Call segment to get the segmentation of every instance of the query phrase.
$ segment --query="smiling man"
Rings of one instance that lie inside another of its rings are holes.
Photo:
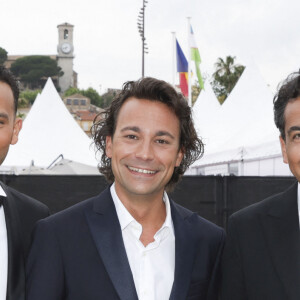
[[[92,299],[153,300],[217,299],[219,283],[219,263],[224,241],[223,230],[188,210],[174,203],[165,191],[171,191],[185,171],[203,152],[203,144],[198,138],[193,125],[190,108],[182,95],[177,93],[172,86],[163,81],[152,78],[147,78],[134,82],[127,82],[120,93],[103,115],[103,119],[94,125],[94,142],[102,155],[100,170],[112,185],[101,194],[54,216],[38,224],[28,263],[28,300]]]
[[[49,215],[48,208],[37,201],[7,186],[0,182],[0,300],[25,300],[25,260],[29,250],[31,233],[36,221]],[[22,126],[22,120],[16,117],[19,92],[17,81],[11,72],[0,65],[0,165],[3,162],[8,152],[10,145],[17,143],[20,130]]]
[[[300,232],[299,228],[300,194],[300,73],[296,72],[290,75],[282,85],[274,99],[274,105],[275,123],[280,132],[280,140],[284,162],[288,164],[291,171],[298,181],[287,190],[264,200],[240,211],[230,216],[227,239],[223,257],[223,263],[222,300],[263,300],[267,299],[278,300],[300,300]]]

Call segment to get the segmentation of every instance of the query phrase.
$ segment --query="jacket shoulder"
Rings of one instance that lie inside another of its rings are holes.
[[[258,217],[259,215],[266,214],[271,210],[277,210],[279,211],[286,206],[289,205],[287,199],[292,200],[296,197],[297,193],[297,183],[295,183],[286,190],[268,197],[257,203],[251,205],[240,210],[236,212],[230,216],[230,220],[234,219],[235,221],[244,220],[250,220]]]
[[[209,237],[217,237],[221,239],[223,239],[224,234],[224,230],[220,227],[212,222],[202,217],[197,213],[190,210],[172,201],[174,207],[184,219],[192,224],[194,229],[195,229],[195,232],[200,232],[204,233]]]
[[[67,208],[54,214],[47,218],[43,220],[42,219],[42,223],[46,223],[51,226],[53,226],[59,228],[66,225],[67,224],[74,224],[80,219],[84,216],[85,212],[90,212],[94,209],[94,205],[103,201],[107,196],[107,189],[100,193],[100,194],[82,201]]]
[[[31,213],[35,212],[36,213],[41,214],[41,216],[45,217],[49,215],[49,209],[46,205],[39,201],[29,196],[18,191],[11,187],[1,184],[2,187],[6,193],[8,198],[12,197],[16,204],[16,205],[20,210],[21,211],[31,211]]]

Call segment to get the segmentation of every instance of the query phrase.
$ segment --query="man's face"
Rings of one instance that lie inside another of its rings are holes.
[[[182,151],[179,147],[180,129],[179,121],[175,114],[164,103],[142,99],[128,98],[121,108],[118,116],[115,133],[113,137],[107,137],[106,142],[106,154],[111,160],[112,168],[115,178],[115,184],[117,193],[121,200],[123,199],[130,200],[134,198],[162,197],[164,189],[174,172],[174,167],[180,165],[183,155]]]
[[[9,85],[5,83],[0,81],[0,164],[2,164],[7,154],[10,144],[15,144],[17,141],[19,132],[22,126],[22,120],[15,118],[14,104],[14,100],[12,91]]]
[[[285,133],[286,137],[285,142],[281,136],[280,140],[284,162],[288,164],[291,171],[300,183],[300,96],[294,100],[290,101],[287,105],[285,109],[284,115],[285,119]]]

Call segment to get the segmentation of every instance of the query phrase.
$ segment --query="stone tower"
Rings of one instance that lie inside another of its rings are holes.
[[[62,70],[65,74],[59,78],[59,85],[61,89],[61,93],[65,91],[70,87],[74,87],[73,62],[74,57],[73,50],[74,50],[73,43],[73,28],[74,26],[68,23],[64,23],[57,26],[58,30],[58,34],[59,38],[57,51],[58,51],[57,59],[58,65]]]

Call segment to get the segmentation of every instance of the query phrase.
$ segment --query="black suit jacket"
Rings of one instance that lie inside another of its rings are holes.
[[[253,205],[234,214],[230,218],[226,244],[222,261],[222,271],[223,275],[222,292],[222,300],[269,300],[300,300],[300,237],[299,222],[297,200],[297,183],[284,192],[266,199],[259,203]]]
[[[106,299],[137,300],[137,295],[131,271],[123,242],[121,230],[114,204],[108,188],[103,193],[37,223],[34,238],[27,265],[27,294],[28,300],[59,300],[63,299],[82,300]],[[219,264],[224,241],[224,233],[222,229],[184,208],[170,201],[172,218],[175,231],[175,277],[170,299],[176,300],[191,299],[217,299],[219,284]]]
[[[35,223],[39,220],[49,215],[49,211],[47,207],[38,201],[15,190],[1,183],[0,183],[7,196],[3,203],[7,230],[8,254],[8,266],[7,289],[7,300],[25,300],[25,261],[27,257],[30,246],[31,236]]]

